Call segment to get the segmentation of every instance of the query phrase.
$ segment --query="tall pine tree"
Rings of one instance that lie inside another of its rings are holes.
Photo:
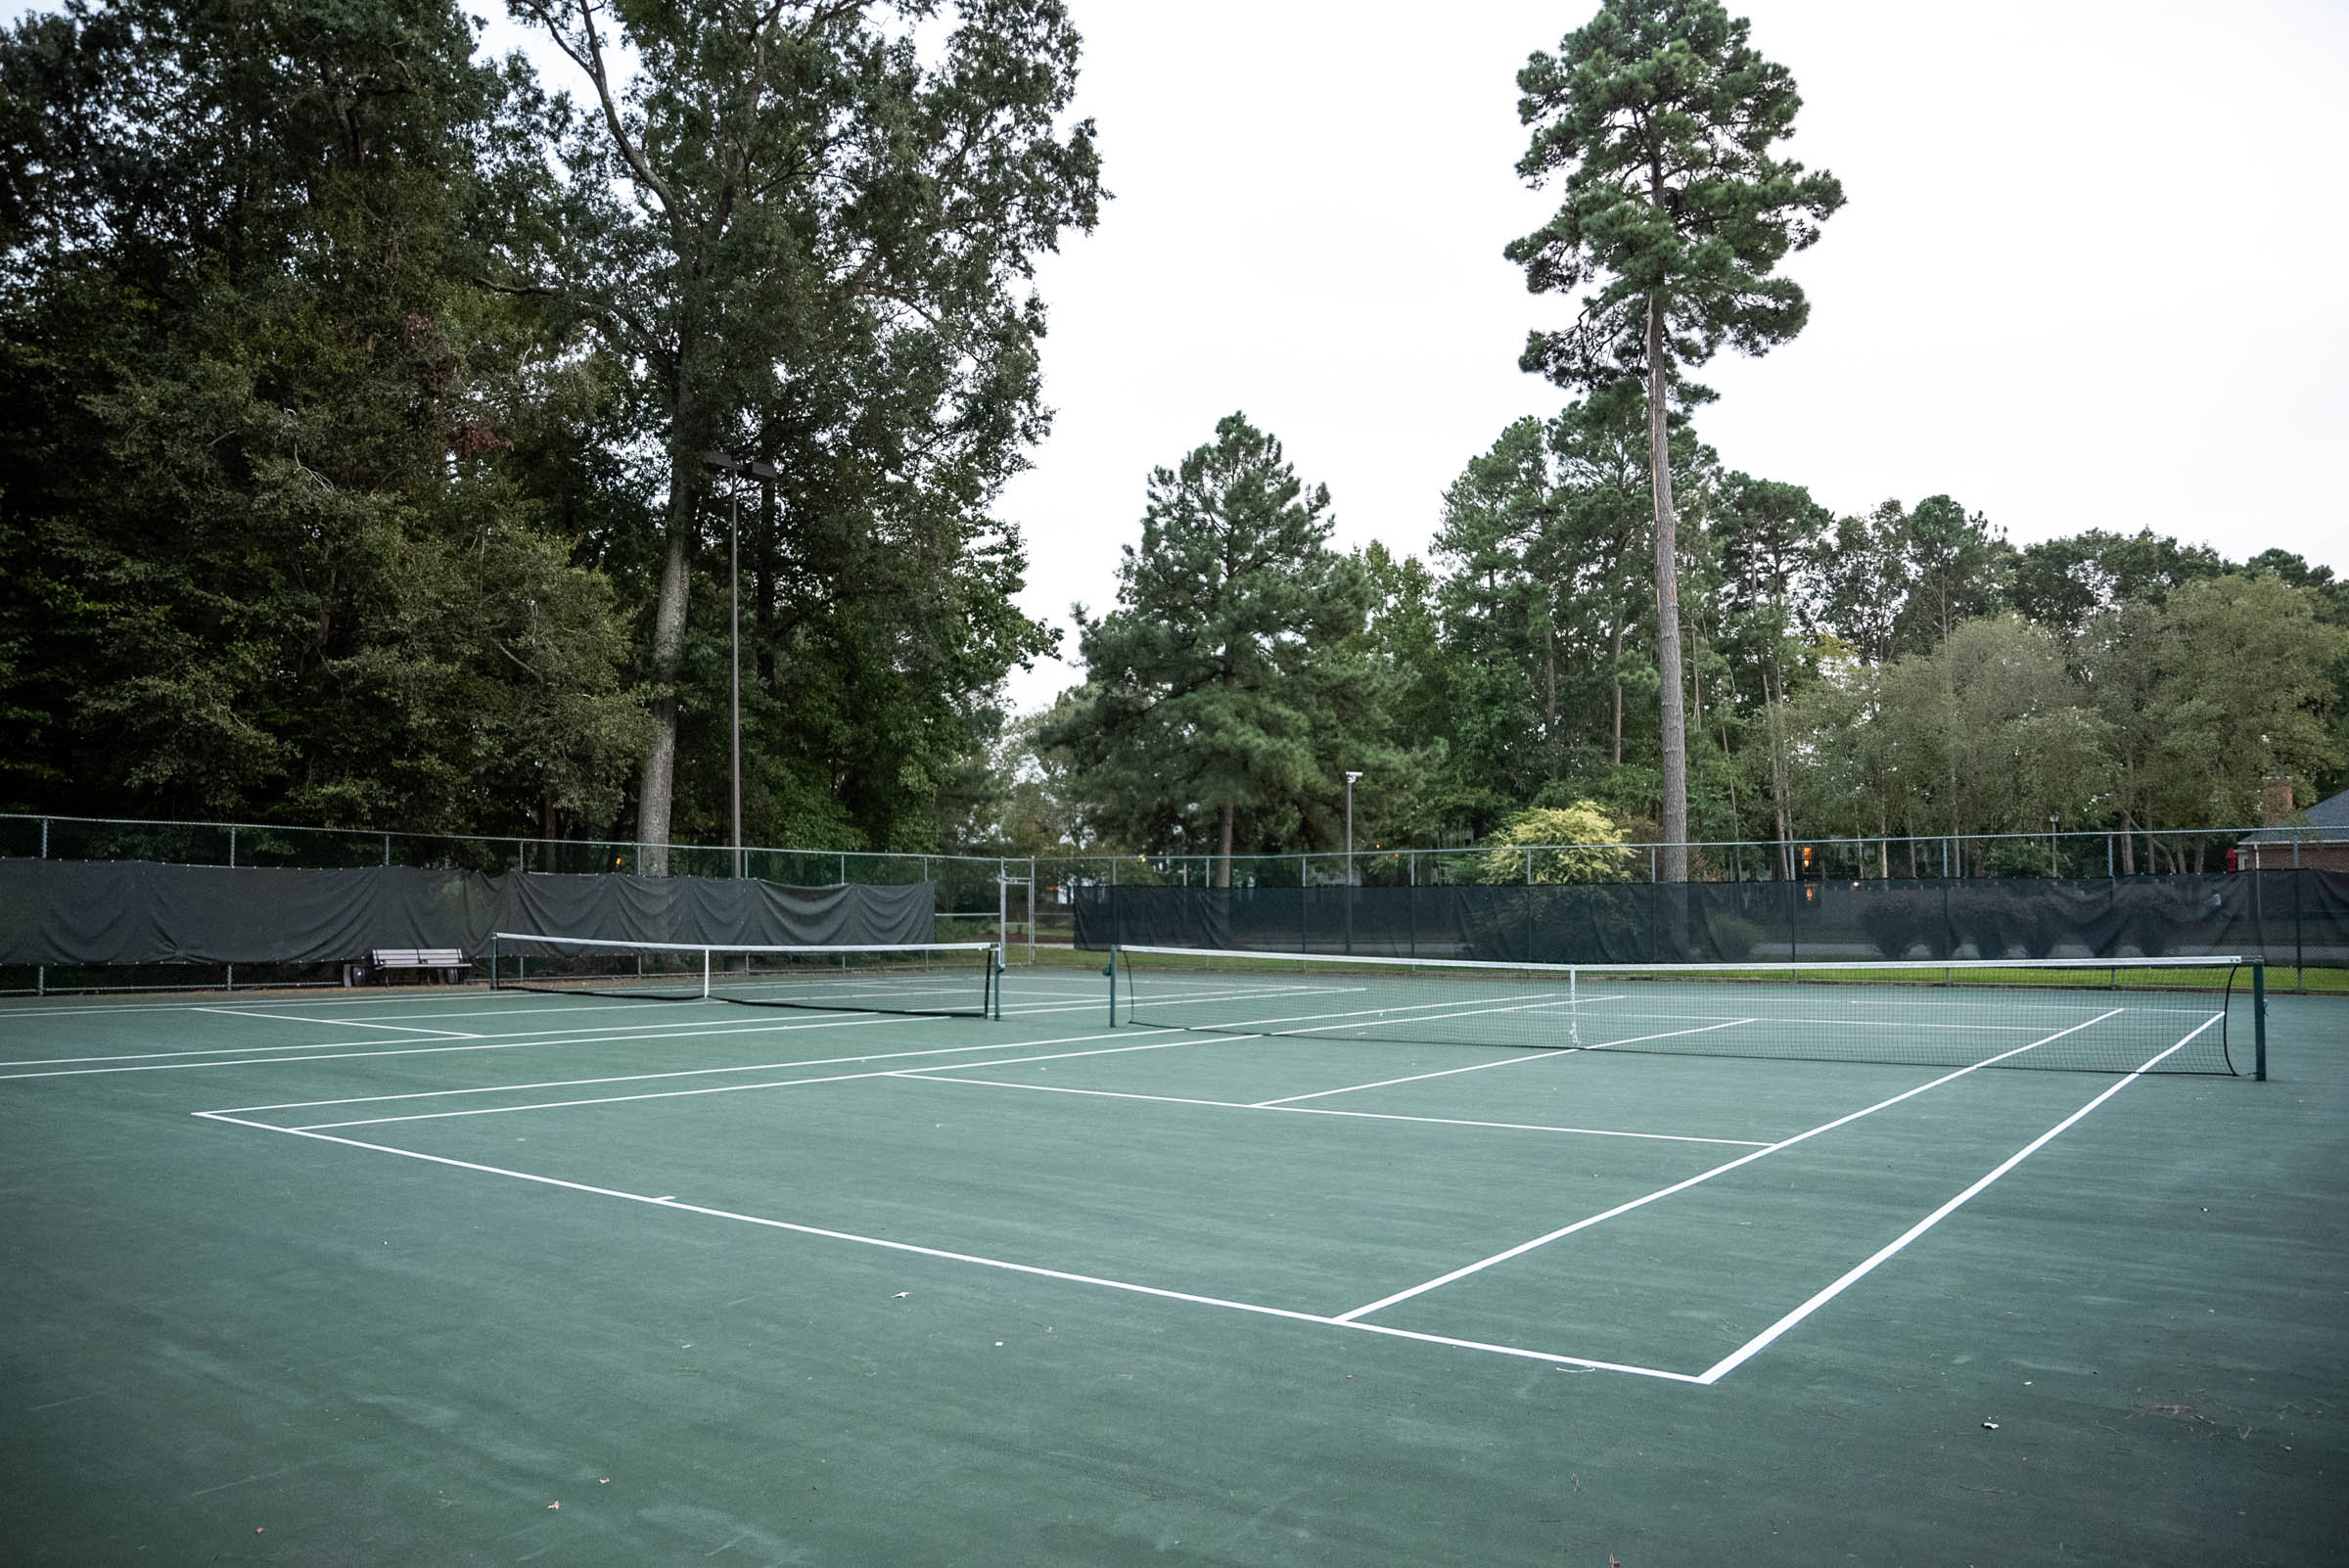
[[[1551,221],[1506,248],[1535,292],[1586,293],[1579,321],[1569,331],[1533,333],[1521,363],[1564,386],[1599,391],[1630,381],[1645,383],[1653,488],[1666,869],[1673,881],[1687,876],[1687,784],[1676,510],[1669,473],[1669,413],[1712,394],[1681,375],[1727,345],[1756,355],[1799,333],[1809,308],[1799,286],[1773,273],[1787,252],[1809,246],[1844,198],[1837,180],[1772,154],[1790,133],[1799,102],[1790,74],[1750,48],[1747,22],[1730,19],[1717,0],[1606,0],[1593,20],[1564,39],[1556,57],[1537,52],[1519,76],[1521,119],[1536,130],[1518,171],[1535,185],[1556,176],[1564,197]]]
[[[1377,772],[1394,758],[1382,734],[1384,681],[1365,630],[1372,593],[1360,561],[1330,549],[1329,492],[1301,483],[1276,440],[1236,412],[1218,423],[1215,440],[1152,475],[1141,543],[1126,548],[1119,572],[1118,608],[1097,619],[1076,612],[1088,680],[1081,700],[1060,713],[1044,740],[1073,757],[1082,785],[1114,831],[1140,845],[1213,845],[1219,885],[1230,886],[1232,856],[1242,839],[1329,840],[1349,768]]]

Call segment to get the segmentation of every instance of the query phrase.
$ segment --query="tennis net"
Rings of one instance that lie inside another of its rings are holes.
[[[982,942],[912,945],[725,945],[561,937],[541,934],[498,933],[492,937],[489,969],[493,988],[642,1001],[717,1001],[836,1011],[895,1013],[910,1015],[999,1017],[999,963],[994,944]]]
[[[1112,1015],[1115,1022],[1255,1036],[1871,1062],[1934,1067],[1974,1065],[2106,1072],[2265,1074],[2264,988],[2258,963],[2238,957],[1704,965],[1519,965],[1475,961],[1120,945],[1112,954]]]

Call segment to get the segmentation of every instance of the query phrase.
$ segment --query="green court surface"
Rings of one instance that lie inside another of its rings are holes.
[[[1081,967],[1009,972],[999,1019],[901,1017],[436,988],[0,1003],[0,1563],[1105,1565],[1136,1563],[1548,1565],[2341,1562],[2349,1547],[2349,997],[2271,995],[2269,1078],[2162,1075],[2153,1059],[2210,1018],[2191,996],[2011,997],[1865,1018],[1779,1006],[1773,1038],[1982,1034],[1981,1059],[2087,1020],[2149,1073],[2020,1072],[1873,1046],[1848,1061],[1651,1053],[1615,1042],[1713,1025],[1680,1015],[1747,996],[1582,998],[1568,1049],[1327,1034],[1110,1026],[1105,980]]]

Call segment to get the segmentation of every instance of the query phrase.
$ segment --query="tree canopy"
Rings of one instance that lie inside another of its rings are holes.
[[[1077,610],[1086,687],[1044,737],[1073,757],[1081,785],[1116,831],[1140,839],[1180,842],[1219,856],[1218,882],[1228,886],[1234,849],[1335,843],[1329,807],[1343,796],[1343,771],[1375,767],[1391,790],[1393,762],[1381,712],[1385,681],[1369,647],[1370,586],[1361,562],[1331,550],[1328,490],[1300,481],[1277,440],[1236,412],[1218,422],[1215,439],[1151,475],[1140,544],[1124,550],[1116,609],[1098,619]]]
[[[0,806],[637,839],[723,836],[726,596],[686,592],[723,554],[734,502],[702,460],[711,446],[764,462],[773,479],[741,498],[748,822],[753,836],[846,846],[932,846],[999,725],[1004,672],[1052,646],[1052,632],[1017,609],[1026,546],[991,504],[1047,426],[1036,363],[1045,315],[1027,279],[1035,254],[1092,222],[1100,195],[1089,125],[1065,120],[1080,46],[1057,0],[1009,0],[950,8],[921,50],[911,30],[936,8],[516,6],[590,70],[590,103],[548,97],[523,61],[483,58],[474,23],[444,0],[75,0],[0,37],[0,320],[7,484],[0,495],[0,702],[18,732],[0,762]]]

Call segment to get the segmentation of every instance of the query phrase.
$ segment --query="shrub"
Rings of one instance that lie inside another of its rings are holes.
[[[1620,830],[1597,804],[1585,800],[1566,807],[1538,807],[1517,813],[1487,842],[1487,852],[1475,859],[1475,880],[1495,885],[1528,880],[1528,851],[1531,847],[1531,880],[1537,883],[1625,882],[1635,879],[1637,853],[1624,844]]]

